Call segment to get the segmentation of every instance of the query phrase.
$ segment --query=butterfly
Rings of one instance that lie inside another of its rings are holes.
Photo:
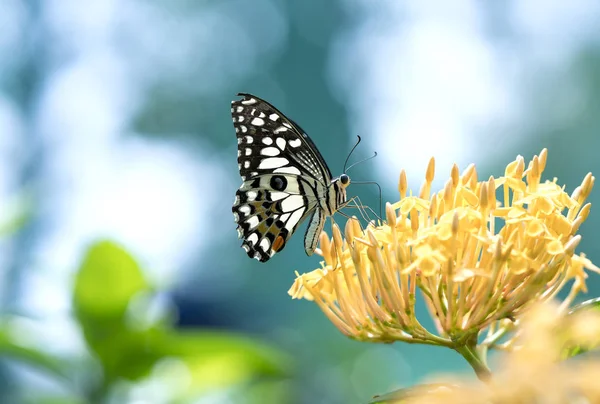
[[[345,173],[334,179],[321,154],[307,134],[294,122],[266,101],[250,94],[240,93],[242,99],[231,101],[231,111],[238,144],[238,166],[243,183],[237,191],[232,209],[237,226],[238,237],[244,239],[241,246],[251,258],[266,262],[276,253],[282,250],[293,233],[306,218],[311,217],[303,239],[306,255],[313,255],[326,219],[348,203],[346,191],[351,179]]]

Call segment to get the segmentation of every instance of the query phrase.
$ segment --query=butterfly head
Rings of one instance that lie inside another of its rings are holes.
[[[342,189],[344,189],[348,187],[349,184],[350,186],[350,177],[347,175],[349,174],[343,174],[336,178],[332,181],[336,183]]]
[[[350,183],[350,178],[347,174],[343,174],[336,180],[338,180],[341,187],[346,188]]]
[[[331,185],[334,191],[332,194],[336,197],[335,208],[331,213],[332,215],[335,210],[341,209],[340,208],[346,205],[347,199],[346,189],[350,184],[350,177],[345,173],[332,180]]]

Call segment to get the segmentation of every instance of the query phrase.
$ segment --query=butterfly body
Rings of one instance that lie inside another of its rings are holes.
[[[345,173],[334,179],[325,161],[308,135],[295,123],[267,102],[253,95],[241,93],[242,99],[233,101],[231,110],[238,143],[238,165],[243,183],[237,192],[232,210],[238,227],[238,236],[243,239],[242,246],[249,256],[265,262],[285,247],[287,241],[303,221],[310,217],[310,221],[305,234],[305,252],[309,255],[313,254],[326,219],[347,203],[346,188],[351,181]]]

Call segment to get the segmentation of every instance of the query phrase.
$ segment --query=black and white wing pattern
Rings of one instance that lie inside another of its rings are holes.
[[[287,241],[304,219],[312,215],[305,237],[305,251],[309,256],[313,253],[326,218],[346,203],[345,187],[350,183],[346,174],[333,180],[329,169],[313,142],[300,127],[267,102],[253,95],[240,93],[241,100],[232,101],[231,112],[238,143],[238,166],[243,183],[237,192],[232,210],[238,227],[238,236],[243,239],[242,247],[250,257],[266,262],[277,252],[283,249]]]

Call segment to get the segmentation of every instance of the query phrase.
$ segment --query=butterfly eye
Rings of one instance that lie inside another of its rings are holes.
[[[348,175],[344,174],[343,173],[340,177],[340,181],[342,185],[348,185],[350,181],[350,179]]]

